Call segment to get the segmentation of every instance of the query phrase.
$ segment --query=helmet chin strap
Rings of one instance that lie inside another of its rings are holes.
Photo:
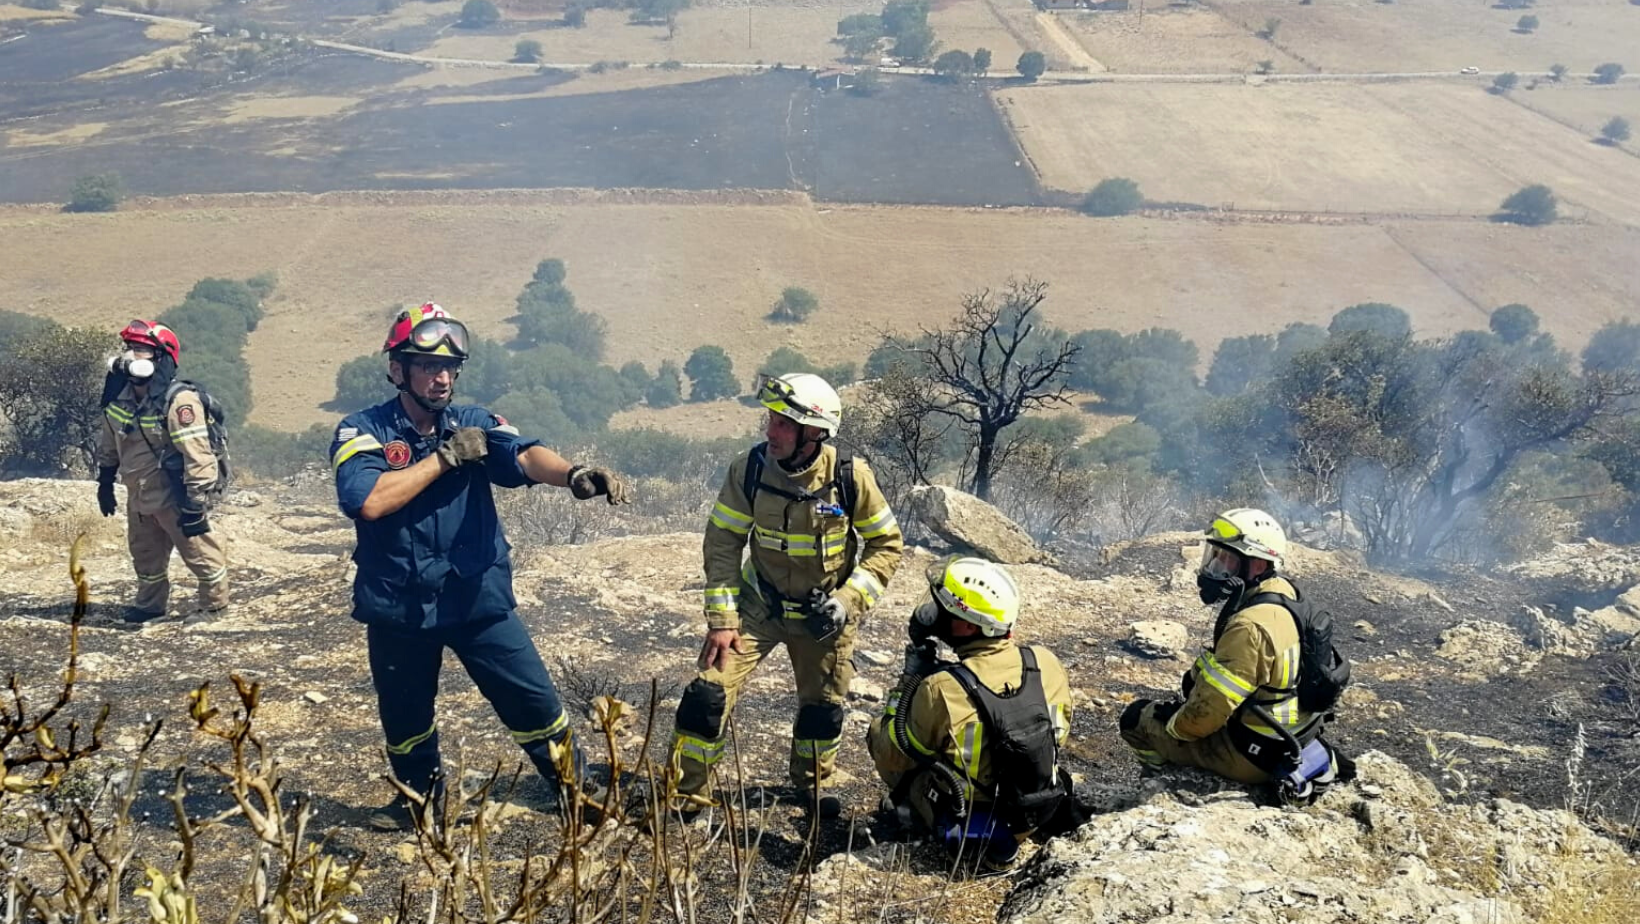
[[[400,393],[408,395],[417,405],[430,414],[439,414],[453,402],[455,381],[453,378],[449,395],[441,401],[434,401],[424,398],[409,388],[408,381],[408,368],[406,362],[402,357],[394,360],[400,366],[400,374],[403,381],[396,380],[390,375],[385,376],[397,389]]]

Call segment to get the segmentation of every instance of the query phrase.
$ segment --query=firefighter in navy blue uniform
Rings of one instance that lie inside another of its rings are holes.
[[[348,417],[338,427],[331,448],[340,509],[355,522],[357,538],[353,617],[366,625],[369,662],[392,771],[400,782],[422,794],[436,794],[440,785],[440,755],[434,705],[444,648],[452,650],[542,775],[550,782],[558,780],[548,743],[574,746],[557,691],[515,609],[510,552],[493,500],[492,488],[544,484],[570,488],[580,500],[602,495],[612,504],[627,502],[627,488],[612,471],[572,464],[481,407],[451,405],[455,381],[468,352],[467,329],[432,303],[400,314],[384,347],[397,397]],[[370,815],[371,826],[387,829],[407,827],[411,810],[402,799]]]

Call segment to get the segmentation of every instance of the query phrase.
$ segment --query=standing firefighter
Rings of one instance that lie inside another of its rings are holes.
[[[400,782],[421,794],[437,795],[442,787],[435,700],[444,648],[451,648],[542,776],[552,784],[559,780],[550,744],[574,746],[558,693],[515,608],[509,547],[493,501],[492,488],[546,484],[569,488],[579,500],[605,495],[610,505],[627,502],[627,487],[609,470],[572,464],[481,407],[451,404],[454,387],[470,347],[466,327],[432,303],[400,313],[382,350],[388,355],[388,376],[400,392],[395,398],[345,418],[336,431],[331,451],[340,509],[356,523],[354,618],[366,625],[369,664],[392,771]],[[412,822],[409,803],[397,798],[368,817],[372,827],[401,830]]]
[[[1002,566],[984,559],[957,557],[934,563],[926,572],[930,593],[912,614],[902,680],[867,733],[868,748],[905,828],[932,830],[952,853],[996,872],[1013,866],[1020,842],[1034,833],[1057,833],[1075,826],[1076,814],[1068,775],[1059,767],[1059,756],[1069,733],[1072,705],[1068,678],[1058,659],[1043,646],[1019,646],[1012,637],[1023,603],[1013,578]],[[954,663],[935,660],[936,639],[949,645],[960,659]]]
[[[758,399],[768,411],[765,441],[733,461],[706,528],[704,542],[706,638],[698,659],[699,674],[686,690],[678,707],[673,748],[682,770],[677,790],[686,798],[683,811],[701,806],[712,769],[724,754],[726,721],[739,691],[755,668],[781,644],[786,644],[795,671],[799,706],[793,729],[789,766],[790,779],[825,816],[836,816],[842,807],[836,796],[816,793],[833,773],[844,720],[843,705],[853,670],[851,662],[859,620],[879,597],[899,564],[903,543],[898,524],[867,465],[826,442],[838,432],[842,405],[836,391],[818,375],[795,373],[766,380]]]
[[[1288,578],[1278,573],[1287,551],[1287,539],[1281,525],[1265,511],[1240,507],[1217,516],[1207,530],[1197,579],[1203,603],[1222,603],[1210,646],[1183,677],[1183,702],[1138,700],[1129,705],[1118,721],[1121,736],[1143,763],[1152,765],[1179,764],[1198,767],[1243,784],[1274,784],[1281,798],[1304,802],[1334,781],[1353,777],[1353,764],[1320,738],[1323,728],[1349,676],[1348,662],[1332,647],[1330,616],[1310,605]]]
[[[222,486],[219,459],[212,446],[206,402],[195,386],[176,380],[180,350],[179,338],[166,325],[135,319],[120,333],[125,349],[112,363],[103,393],[104,424],[97,443],[99,509],[105,517],[116,514],[115,479],[119,475],[127,488],[128,543],[138,583],[137,597],[124,615],[127,622],[139,623],[166,615],[170,595],[169,560],[174,547],[198,580],[198,609],[208,616],[223,613],[230,600],[224,539],[209,524],[209,506]]]

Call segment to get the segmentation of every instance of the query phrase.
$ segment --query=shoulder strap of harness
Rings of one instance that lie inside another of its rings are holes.
[[[753,504],[757,493],[763,489],[792,501],[806,501],[816,499],[817,495],[809,492],[794,492],[763,482],[762,475],[767,463],[767,442],[755,445],[749,455],[743,478],[743,493],[749,505]],[[848,450],[838,446],[833,480],[826,487],[835,488],[840,496],[842,505],[852,519],[858,500],[858,492],[854,478],[853,454]]]
[[[960,663],[950,665],[946,670],[960,683],[980,714],[981,720],[989,727],[994,725],[992,704],[1000,700],[1011,699],[1028,692],[1042,689],[1041,673],[1031,647],[1021,646],[1022,673],[1020,687],[1011,695],[1006,697],[998,694],[981,682],[971,669]]]

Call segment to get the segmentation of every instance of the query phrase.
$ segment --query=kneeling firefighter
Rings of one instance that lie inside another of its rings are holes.
[[[1144,764],[1195,766],[1248,785],[1272,784],[1282,802],[1307,802],[1332,783],[1353,778],[1353,763],[1322,739],[1322,733],[1349,678],[1349,664],[1332,646],[1331,616],[1305,600],[1290,579],[1279,573],[1288,546],[1283,528],[1269,513],[1244,507],[1218,515],[1207,529],[1197,581],[1204,604],[1222,603],[1210,646],[1183,677],[1183,701],[1136,700],[1119,717],[1120,735]]]
[[[971,857],[992,870],[1008,869],[1016,861],[1020,842],[1034,833],[1054,833],[1074,827],[1077,818],[1068,775],[1059,766],[1059,755],[1068,735],[1072,708],[1069,681],[1058,659],[1043,646],[1018,646],[1011,636],[1021,609],[1020,592],[1011,575],[999,565],[979,558],[955,557],[934,563],[926,573],[930,593],[912,614],[902,680],[868,731],[868,747],[902,823],[919,824],[937,835],[955,855]],[[936,660],[936,640],[948,644],[958,657],[956,662]]]

